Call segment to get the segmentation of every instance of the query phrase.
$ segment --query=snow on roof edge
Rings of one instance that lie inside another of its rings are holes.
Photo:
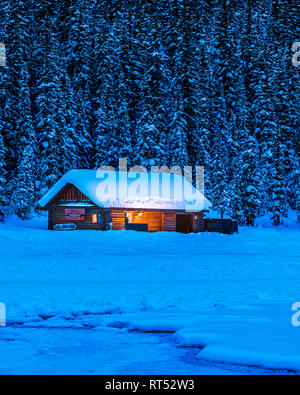
[[[191,200],[183,198],[179,200],[174,199],[165,199],[161,197],[153,198],[148,189],[148,194],[140,196],[132,195],[122,201],[116,196],[111,196],[107,199],[99,198],[99,193],[96,192],[99,185],[103,181],[104,175],[110,175],[115,174],[117,185],[120,186],[120,172],[111,173],[104,171],[98,172],[97,170],[70,170],[39,200],[38,205],[44,209],[58,193],[68,184],[72,184],[91,200],[96,206],[104,208],[134,208],[136,203],[136,208],[160,209],[173,210],[198,211],[208,210],[211,206],[211,202],[191,185],[187,179],[182,176],[166,173],[162,173],[156,174],[159,176],[163,174],[167,183],[169,182],[175,188],[175,182],[182,183],[183,189],[187,186],[191,193],[189,197],[193,197]],[[145,185],[151,186],[152,179],[148,176],[155,173],[150,172],[146,173],[131,173],[129,172],[127,176],[127,182],[132,185],[135,181],[134,176],[143,176],[143,174],[147,174],[144,180]],[[189,204],[194,198],[197,195],[197,206],[194,207]],[[163,183],[162,178],[159,182]]]

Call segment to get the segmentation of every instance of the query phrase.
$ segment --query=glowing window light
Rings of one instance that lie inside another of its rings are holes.
[[[129,223],[133,223],[133,214],[131,213],[127,213],[127,218]]]

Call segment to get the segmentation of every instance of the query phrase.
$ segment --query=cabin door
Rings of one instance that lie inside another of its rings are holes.
[[[190,214],[177,214],[176,217],[176,232],[188,234],[188,233],[192,233],[192,215]]]

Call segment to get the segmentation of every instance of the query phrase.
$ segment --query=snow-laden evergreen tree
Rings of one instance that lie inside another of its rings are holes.
[[[221,81],[224,88],[227,113],[226,111],[227,120],[230,124],[232,121],[232,117],[235,117],[240,88],[238,84],[238,74],[240,58],[238,56],[239,54],[237,50],[238,44],[238,35],[236,19],[236,4],[228,0],[223,0],[218,16],[219,20],[217,25],[219,40],[217,44],[219,61],[218,65]]]
[[[277,126],[276,123],[278,115],[276,113],[271,93],[272,93],[269,80],[268,82],[269,70],[267,66],[261,73],[255,94],[253,99],[252,110],[255,115],[255,121],[253,124],[255,135],[260,143],[260,159],[261,175],[263,180],[272,180],[272,149],[274,142],[274,135]],[[269,199],[270,193],[270,182],[264,182],[263,193],[264,206],[267,211],[270,205]]]
[[[214,210],[220,212],[222,216],[225,214],[230,214],[230,178],[231,162],[230,153],[232,145],[231,131],[227,116],[228,113],[227,106],[226,96],[228,92],[225,90],[224,79],[224,69],[223,65],[224,49],[224,44],[220,38],[220,33],[223,29],[223,24],[222,15],[224,14],[223,5],[218,2],[214,2],[212,25],[212,35],[215,39],[214,66],[211,70],[210,82],[210,121],[211,135],[210,154],[211,158],[209,171],[210,175],[209,183],[206,188],[208,197],[212,200],[213,204]]]
[[[280,115],[278,122],[280,126],[281,133],[284,153],[284,163],[283,164],[284,168],[287,199],[290,206],[295,206],[295,192],[294,188],[295,182],[293,165],[296,154],[295,150],[299,140],[299,71],[291,63],[291,54],[290,50],[294,42],[299,39],[299,3],[294,1],[282,0],[278,0],[274,5],[273,11],[276,55],[275,59],[277,67],[273,70],[276,77],[274,88],[276,96],[276,110]],[[296,10],[298,5],[298,11]]]
[[[31,104],[28,84],[29,80],[28,72],[25,68],[21,75],[22,86],[19,87],[18,101],[19,107],[16,109],[18,117],[16,121],[16,129],[18,132],[18,160],[15,171],[13,180],[11,182],[11,212],[16,214],[23,219],[29,219],[33,216],[35,197],[35,190],[36,174],[35,170],[36,160],[34,149],[36,146],[35,132],[33,127],[33,123],[31,111]],[[25,85],[25,80],[28,83]]]
[[[35,174],[35,156],[34,149],[30,143],[26,145],[20,159],[16,173],[16,178],[17,182],[14,189],[12,193],[12,199],[13,203],[14,211],[20,218],[24,220],[32,218],[34,214],[35,202],[35,184],[34,179],[32,175]]]
[[[1,132],[0,133],[0,222],[3,222],[5,218],[7,209],[8,203],[6,188],[6,175],[5,162],[6,150],[4,145],[4,141]]]
[[[284,145],[281,141],[281,137],[280,132],[277,131],[275,140],[273,148],[273,156],[272,154],[273,161],[272,178],[271,185],[272,189],[271,202],[271,208],[272,218],[274,225],[279,225],[283,223],[285,218],[287,218],[288,214],[288,203],[286,189],[285,164],[285,149]]]
[[[226,142],[224,145],[224,137],[222,131],[219,131],[218,135],[214,138],[214,158],[212,164],[212,171],[211,178],[210,193],[213,198],[212,202],[214,211],[219,212],[222,219],[226,215],[230,214],[230,180],[228,179],[226,171],[227,171],[226,166],[228,163],[228,152],[226,148]]]
[[[232,139],[229,140],[230,150],[230,159],[228,172],[230,181],[230,193],[231,210],[230,214],[241,223],[246,223],[246,217],[244,212],[245,204],[245,198],[248,192],[245,193],[245,159],[251,160],[248,155],[247,159],[245,153],[242,149],[252,133],[249,111],[250,105],[247,96],[245,77],[246,73],[246,66],[242,59],[242,46],[236,46],[237,56],[241,61],[237,63],[236,71],[236,78],[240,91],[239,95],[236,96],[235,111],[232,111],[229,120],[232,129],[230,135]],[[261,191],[261,186],[256,180],[255,185],[257,190]],[[246,171],[249,170],[249,177],[250,175],[251,167],[247,167]],[[259,157],[259,153],[257,151],[257,157]],[[260,169],[258,165],[256,169]]]
[[[41,197],[58,179],[63,174],[60,172],[61,146],[65,143],[60,138],[60,133],[64,125],[59,115],[61,108],[63,97],[63,88],[61,84],[61,70],[60,66],[63,59],[60,52],[53,10],[49,5],[48,0],[39,0],[36,6],[36,38],[34,55],[36,84],[35,91],[35,127],[37,135],[37,139],[39,160],[38,172],[39,186],[39,196]]]
[[[8,67],[1,66],[0,69],[0,221],[4,221],[8,204],[7,183],[7,167],[6,163],[7,155],[7,147],[4,140],[4,134],[9,134],[9,116],[11,95],[9,89],[9,72]],[[0,29],[0,42],[4,47],[6,53],[7,37],[7,25],[9,9],[8,1],[3,1],[2,7],[0,11],[0,18],[2,22]]]
[[[211,113],[210,108],[211,70],[210,68],[212,44],[210,34],[211,24],[208,22],[212,16],[207,2],[199,2],[195,9],[193,29],[193,58],[192,62],[193,68],[193,86],[194,90],[193,101],[194,112],[193,116],[194,120],[192,133],[190,135],[190,144],[192,148],[190,153],[196,166],[205,166],[205,186],[210,184],[211,159],[210,155],[211,147]]]
[[[167,165],[167,161],[166,136],[168,128],[168,116],[170,108],[170,77],[168,66],[168,57],[163,40],[165,25],[159,7],[159,3],[150,0],[145,8],[145,15],[143,29],[141,35],[143,42],[143,48],[140,55],[144,57],[142,63],[144,71],[143,94],[137,128],[136,162],[146,167],[155,166]]]
[[[7,146],[7,159],[6,163],[7,167],[9,180],[13,180],[16,166],[19,161],[19,156],[22,151],[25,142],[26,124],[31,114],[31,96],[30,76],[33,32],[32,25],[32,14],[30,11],[30,4],[24,0],[18,0],[7,3],[7,18],[5,22],[5,39],[7,58],[7,67],[0,71],[3,76],[4,72],[4,79],[1,83],[5,84],[6,97],[4,107],[4,116],[2,120],[5,122],[2,132]],[[8,193],[12,189],[9,186]],[[26,117],[22,119],[25,113]]]
[[[23,160],[23,154],[29,144],[35,144],[32,113],[31,70],[32,46],[33,29],[32,28],[33,17],[31,8],[31,4],[25,1],[19,0],[9,3],[7,26],[8,44],[7,59],[8,77],[7,84],[9,95],[6,102],[4,118],[6,125],[3,129],[2,133],[7,146],[6,168],[8,181],[6,190],[10,205],[9,209],[10,213],[16,213],[23,218],[30,214],[29,212],[32,208],[29,209],[30,202],[27,202],[22,206],[23,198],[24,189],[28,189],[32,204],[35,200],[34,188],[30,189],[30,185],[34,185],[36,180],[36,174],[33,170],[26,175],[26,182],[21,187],[20,171],[20,167]],[[23,207],[22,214],[18,208],[18,204]],[[33,160],[32,166],[34,166],[34,157]]]
[[[187,160],[194,162],[197,155],[197,139],[199,127],[199,118],[198,105],[199,101],[198,92],[198,77],[200,73],[198,71],[197,59],[199,40],[194,30],[197,25],[198,7],[187,0],[184,0],[177,5],[177,10],[178,18],[175,24],[177,39],[177,49],[175,46],[175,75],[177,88],[175,92],[179,91],[182,97],[178,99],[182,102],[182,121],[186,123],[185,132],[188,143],[186,146],[187,154]]]
[[[94,2],[90,0],[73,0],[68,9],[68,18],[66,18],[64,26],[64,46],[68,73],[71,80],[73,94],[76,106],[76,114],[75,125],[77,150],[81,159],[81,167],[86,168],[90,167],[92,153],[91,132],[92,115],[91,88],[93,81],[93,77],[91,72],[91,68],[93,57],[92,23],[93,19],[92,9]]]
[[[300,222],[300,165],[298,157],[296,160],[295,167],[295,197],[296,203],[295,207],[297,212],[297,219],[299,224]]]
[[[241,165],[239,178],[241,190],[241,204],[243,211],[243,217],[240,221],[248,226],[254,226],[256,218],[257,217],[262,204],[261,197],[261,176],[259,172],[258,160],[259,156],[259,149],[257,140],[252,136],[245,134],[241,142],[241,150],[240,165]]]
[[[127,143],[125,148],[128,154],[129,164],[133,166],[138,164],[137,159],[137,148],[135,147],[138,137],[137,125],[140,121],[143,110],[144,96],[145,64],[146,51],[145,49],[149,44],[147,38],[149,31],[147,24],[149,19],[146,12],[148,6],[147,2],[130,2],[124,0],[115,3],[120,7],[115,12],[119,19],[120,44],[119,47],[119,63],[121,70],[119,84],[120,95],[118,101],[124,102],[123,106],[125,118],[124,123],[130,122],[130,135],[131,143]],[[128,131],[126,130],[124,138],[128,142]],[[122,144],[121,151],[123,151]]]
[[[119,148],[123,143],[122,139],[118,140],[118,131],[117,124],[123,120],[117,118],[117,114],[120,108],[117,105],[117,99],[119,95],[119,85],[121,69],[119,63],[119,55],[118,48],[120,44],[119,37],[119,32],[120,19],[115,20],[110,31],[102,30],[106,23],[102,17],[97,22],[96,28],[98,29],[101,36],[106,34],[105,39],[98,40],[98,44],[95,48],[95,80],[94,91],[95,89],[94,108],[94,162],[96,167],[109,165],[114,167],[118,165],[119,153]]]
[[[174,104],[174,108],[172,112],[173,119],[172,119],[170,124],[169,143],[169,147],[171,154],[171,156],[169,160],[172,167],[179,166],[183,170],[185,166],[189,166],[188,147],[187,122],[185,113],[184,112],[183,99],[180,90],[177,94],[176,100]]]
[[[130,164],[134,162],[132,162],[133,156],[133,149],[134,143],[131,132],[131,122],[129,112],[129,107],[126,95],[126,91],[125,76],[123,71],[120,71],[118,82],[118,88],[119,94],[118,94],[116,106],[117,106],[117,113],[116,117],[117,119],[117,123],[116,128],[118,132],[118,142],[119,140],[118,149],[118,159],[123,158],[127,158]]]
[[[200,20],[203,15],[203,3],[197,4],[192,4],[188,1],[170,2],[169,25],[166,35],[168,40],[168,53],[170,60],[170,70],[174,75],[173,104],[171,109],[172,115],[172,121],[170,124],[170,134],[175,143],[176,154],[174,155],[171,148],[171,156],[173,163],[176,157],[180,157],[181,161],[177,164],[181,167],[191,163],[205,165],[198,162],[202,155],[199,151],[199,144],[205,144],[205,135],[207,131],[206,126],[207,118],[204,113],[200,116],[201,109],[200,104],[206,105],[205,100],[205,91],[200,91],[201,78],[205,79],[208,70],[206,68],[206,74],[201,72],[203,57],[201,51],[205,45],[203,31],[196,30],[202,25]],[[175,134],[173,126],[175,120],[177,125],[180,125],[180,133]],[[184,150],[178,156],[178,149],[184,146]],[[204,139],[202,139],[201,130],[201,122],[204,134]],[[204,83],[208,84],[208,79]]]
[[[72,169],[80,168],[82,162],[80,153],[78,150],[76,135],[76,106],[69,77],[65,71],[64,66],[62,66],[62,74],[61,81],[62,91],[58,98],[56,119],[59,126],[57,134],[59,143],[57,153],[59,160],[59,173],[63,174]]]

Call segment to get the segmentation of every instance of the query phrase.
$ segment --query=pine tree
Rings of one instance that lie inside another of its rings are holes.
[[[24,133],[26,133],[26,124],[31,116],[30,79],[30,68],[33,30],[32,29],[32,15],[29,10],[29,4],[24,0],[17,0],[8,3],[7,10],[6,35],[7,67],[0,73],[5,73],[5,80],[1,82],[5,83],[6,97],[6,101],[4,105],[4,123],[2,132],[7,148],[7,166],[9,179],[12,180],[14,176],[14,172],[24,145]],[[26,114],[25,118],[21,119],[24,114]]]
[[[189,145],[191,146],[190,155],[193,159],[193,163],[197,166],[205,166],[205,184],[209,186],[210,182],[211,158],[210,154],[211,128],[210,95],[211,97],[210,52],[210,26],[209,21],[212,16],[209,7],[208,2],[199,2],[196,7],[194,16],[195,20],[193,25],[193,57],[192,61],[193,73],[193,87],[194,91],[192,107],[194,108],[193,113],[194,123],[192,132],[190,135]]]
[[[297,213],[297,219],[299,224],[300,222],[300,165],[298,157],[295,162],[295,181],[295,200],[296,202],[295,206]]]
[[[34,171],[27,174],[27,182],[22,186],[20,175],[20,167],[23,160],[23,155],[27,148],[28,144],[35,144],[35,135],[33,127],[32,112],[31,85],[31,75],[32,39],[33,34],[32,25],[33,18],[31,12],[30,4],[22,0],[18,0],[9,4],[9,15],[7,23],[7,30],[9,39],[7,64],[8,68],[7,85],[10,93],[5,105],[4,116],[6,120],[2,133],[7,147],[6,165],[8,182],[6,188],[6,193],[10,205],[9,212],[16,213],[23,218],[28,215],[31,209],[24,205],[24,209],[22,215],[18,208],[24,189],[28,188],[31,201],[35,201],[34,190],[28,187],[36,182],[36,175]]]
[[[0,68],[0,222],[4,221],[8,204],[9,203],[7,195],[7,166],[6,162],[7,156],[7,147],[4,140],[4,135],[9,134],[9,117],[10,105],[9,105],[11,98],[9,90],[9,76],[8,67],[2,65]],[[0,18],[3,22],[0,28],[0,42],[4,47],[6,52],[7,38],[8,33],[6,28],[8,19],[9,6],[7,1],[4,1],[0,12]]]
[[[28,219],[32,217],[35,199],[35,184],[36,180],[34,147],[36,146],[35,132],[33,126],[32,115],[30,110],[31,106],[28,82],[29,77],[26,69],[24,69],[22,73],[22,86],[19,87],[18,102],[19,108],[17,109],[18,113],[18,119],[16,123],[16,127],[18,131],[18,160],[11,186],[11,212],[16,213],[21,219]],[[27,85],[25,85],[25,81],[27,81]]]
[[[12,195],[12,200],[14,203],[14,211],[21,219],[26,220],[30,219],[34,216],[35,200],[35,183],[33,178],[33,174],[35,174],[35,154],[33,149],[30,143],[24,148],[21,159],[16,172],[16,185]]]
[[[163,41],[164,25],[161,13],[162,12],[164,16],[164,10],[158,7],[158,3],[150,0],[145,8],[145,12],[147,16],[144,20],[144,24],[141,36],[143,47],[141,54],[143,56],[142,61],[144,71],[143,92],[140,115],[138,120],[137,129],[137,152],[136,161],[146,167],[155,166],[167,165],[166,135],[168,126],[167,122],[167,118],[170,102],[169,98],[170,84],[169,85],[170,78],[168,64],[168,56]]]
[[[277,134],[273,150],[273,176],[271,186],[272,184],[271,208],[272,218],[274,225],[279,225],[283,223],[284,219],[288,214],[288,205],[286,189],[285,169],[284,162],[285,148],[281,141],[281,137],[278,131]]]
[[[229,181],[226,175],[226,166],[224,162],[224,153],[222,145],[219,141],[216,142],[214,158],[213,165],[213,170],[211,178],[211,183],[210,192],[213,197],[213,210],[221,214],[221,218],[230,213],[230,204],[229,185]]]
[[[174,108],[172,112],[173,118],[170,123],[169,142],[169,152],[171,153],[169,161],[171,166],[179,166],[182,170],[186,166],[190,165],[188,153],[188,147],[187,124],[186,115],[185,115],[182,97],[180,90],[177,94],[176,100],[174,104]]]
[[[60,148],[64,143],[59,136],[65,126],[59,115],[63,99],[63,88],[61,84],[61,71],[60,64],[62,60],[59,49],[59,45],[55,23],[53,8],[49,7],[48,0],[39,0],[36,11],[36,19],[39,24],[36,28],[36,38],[34,55],[35,65],[35,82],[36,86],[35,91],[35,101],[34,105],[35,113],[35,127],[37,135],[37,141],[38,155],[40,159],[38,168],[39,190],[39,198],[63,175],[60,171],[61,167],[60,162]]]
[[[119,140],[118,149],[118,158],[127,158],[130,164],[132,163],[133,155],[133,147],[134,145],[131,133],[131,122],[129,114],[129,107],[126,95],[125,77],[123,72],[121,71],[119,75],[118,82],[118,94],[116,106],[117,106],[117,113],[116,117],[117,119],[117,123],[116,128],[118,132],[118,142]]]
[[[240,175],[241,189],[242,191],[241,198],[243,213],[243,218],[241,222],[246,224],[248,226],[254,226],[257,215],[258,215],[261,204],[261,193],[260,188],[261,186],[258,162],[259,153],[257,140],[253,137],[245,135],[241,145],[241,158],[240,162],[241,164]]]
[[[122,121],[120,118],[117,118],[117,114],[120,109],[117,105],[118,97],[120,97],[119,86],[120,76],[119,55],[118,51],[119,41],[119,25],[120,21],[116,20],[115,22],[106,33],[105,40],[99,39],[98,43],[95,49],[95,56],[96,60],[95,67],[95,87],[94,85],[95,97],[93,102],[94,110],[94,157],[93,161],[96,167],[109,165],[117,167],[119,158],[118,150],[123,143],[122,139],[118,140],[118,123]],[[97,22],[97,27],[100,31],[99,34],[105,34],[101,29],[105,21],[101,18]]]
[[[3,138],[0,132],[0,222],[3,222],[5,218],[7,209],[8,203],[6,188],[6,177],[5,162],[5,158],[6,150],[4,144]]]
[[[91,137],[92,111],[91,93],[92,87],[92,73],[91,75],[93,57],[92,20],[93,1],[89,0],[74,0],[68,10],[68,17],[65,22],[64,27],[65,47],[66,59],[68,74],[70,78],[76,106],[75,112],[76,116],[75,121],[75,125],[77,149],[81,160],[81,167],[85,168],[89,168],[91,163],[92,148]]]

